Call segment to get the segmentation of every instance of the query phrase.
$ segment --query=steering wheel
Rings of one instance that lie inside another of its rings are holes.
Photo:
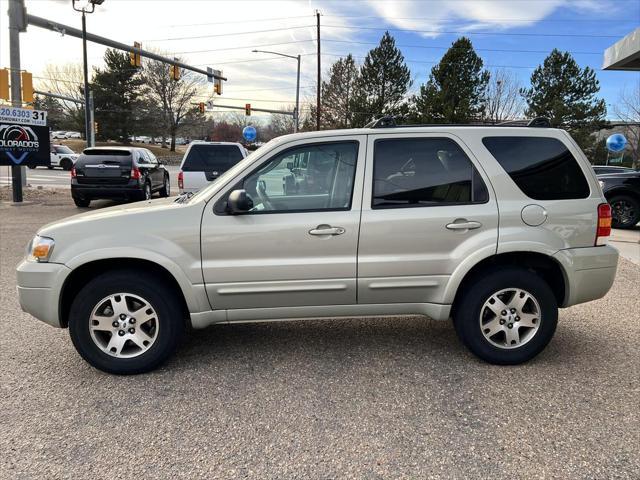
[[[266,210],[275,210],[275,209],[268,196],[266,192],[266,182],[263,180],[258,180],[256,187],[256,192],[261,202]]]

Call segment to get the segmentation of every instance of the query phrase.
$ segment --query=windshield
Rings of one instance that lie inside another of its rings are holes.
[[[202,199],[206,199],[210,196],[212,191],[216,189],[218,185],[226,183],[228,180],[233,178],[256,158],[262,155],[263,152],[269,149],[273,144],[278,142],[279,138],[276,138],[271,140],[254,151],[230,169],[218,177],[205,188],[204,188],[188,199],[188,203]]]
[[[54,146],[56,153],[69,154],[74,154],[75,152],[68,147],[66,146]]]

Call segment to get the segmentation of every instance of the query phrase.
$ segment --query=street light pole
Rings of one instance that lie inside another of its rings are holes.
[[[85,112],[85,138],[87,147],[92,147],[90,139],[91,138],[90,129],[89,101],[88,68],[87,53],[86,30],[86,19],[85,10],[82,8],[82,31],[83,53],[83,62],[84,84]]]
[[[294,56],[277,52],[270,51],[258,50],[255,49],[251,51],[254,53],[266,53],[276,55],[293,59],[297,61],[297,70],[296,93],[296,102],[294,116],[294,133],[297,133],[299,128],[299,114],[300,110],[299,105],[300,81],[301,55]]]
[[[102,4],[105,0],[85,0],[83,3],[82,0],[73,0],[72,5],[74,10],[82,13],[82,31],[83,53],[84,94],[85,103],[85,136],[87,147],[91,147],[92,127],[90,116],[90,107],[88,73],[87,48],[86,27],[86,13],[93,13],[95,10],[95,6]],[[77,9],[76,3],[82,3],[82,7]],[[91,9],[87,10],[90,5]]]

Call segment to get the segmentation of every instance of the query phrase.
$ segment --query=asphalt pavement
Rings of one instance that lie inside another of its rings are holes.
[[[16,298],[14,269],[24,253],[25,245],[40,225],[78,212],[66,195],[57,194],[42,203],[38,195],[22,207],[0,202],[0,479],[65,478],[229,478],[286,479],[347,478],[640,479],[640,363],[639,356],[640,267],[621,258],[615,286],[604,299],[562,310],[556,335],[545,351],[530,363],[514,367],[496,367],[478,361],[461,346],[450,323],[417,317],[349,319],[216,326],[189,334],[173,359],[155,373],[130,377],[109,376],[90,367],[75,353],[66,330],[54,329],[21,312]]]
[[[27,179],[27,184],[34,187],[51,188],[70,188],[70,172],[57,168],[50,169],[43,167],[39,167],[35,169],[26,169]],[[0,166],[0,186],[11,185],[11,172],[10,167],[4,166]],[[177,191],[177,177],[180,166],[170,165],[164,167],[169,171],[171,184]]]

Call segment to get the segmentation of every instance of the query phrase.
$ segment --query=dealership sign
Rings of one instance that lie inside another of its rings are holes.
[[[49,129],[46,125],[46,112],[42,111],[10,107],[0,107],[0,165],[43,166],[50,166],[50,152]]]

